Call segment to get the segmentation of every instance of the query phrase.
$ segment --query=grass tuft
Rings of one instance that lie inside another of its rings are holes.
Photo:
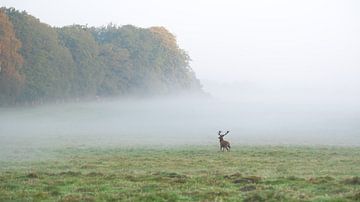
[[[252,185],[248,185],[250,186],[245,186],[241,188],[240,187],[240,191],[245,192],[256,190],[256,186]]]
[[[30,173],[25,176],[28,178],[39,178],[39,175],[35,173]]]
[[[349,178],[344,180],[345,185],[346,184],[355,185],[360,185],[360,177],[356,176],[355,177]]]
[[[262,178],[258,176],[248,176],[250,177],[245,177],[239,178],[233,181],[233,183],[237,184],[244,183],[258,183],[260,182]]]
[[[308,183],[309,182],[313,184],[320,184],[327,183],[334,180],[334,178],[330,176],[325,176],[323,177],[312,177],[308,179]]]
[[[66,172],[61,172],[57,175],[64,176],[80,176],[81,174],[81,172],[69,171],[64,171]]]

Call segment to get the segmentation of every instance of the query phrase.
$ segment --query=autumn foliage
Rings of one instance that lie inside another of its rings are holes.
[[[24,78],[19,72],[19,70],[23,64],[23,60],[22,56],[18,52],[21,45],[20,41],[16,37],[11,23],[8,18],[3,11],[0,10],[0,100],[9,103],[13,103],[18,95],[21,87],[22,87]]]
[[[172,94],[180,92],[202,92],[200,83],[189,65],[190,58],[184,50],[178,47],[175,36],[163,27],[139,28],[131,25],[119,26],[112,24],[102,27],[91,27],[79,25],[73,25],[59,28],[53,27],[41,22],[36,18],[24,12],[20,12],[12,8],[0,8],[0,62],[1,67],[0,78],[0,105],[12,105],[17,103],[22,104],[30,103],[34,104],[46,102],[86,99],[91,99],[96,97],[125,96],[131,95],[142,96],[165,94]]]

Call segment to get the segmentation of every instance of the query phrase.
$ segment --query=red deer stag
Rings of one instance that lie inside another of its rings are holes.
[[[224,151],[226,148],[227,152],[228,150],[229,152],[231,147],[229,142],[224,140],[223,137],[229,133],[229,132],[228,130],[225,134],[221,135],[221,131],[218,132],[220,143],[220,151]]]

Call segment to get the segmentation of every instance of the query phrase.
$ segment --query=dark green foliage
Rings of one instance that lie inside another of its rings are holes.
[[[24,65],[22,72],[25,76],[25,85],[23,90],[19,97],[21,101],[35,103],[33,102],[41,103],[45,101],[63,99],[69,97],[71,92],[71,78],[73,77],[74,65],[69,50],[60,45],[58,36],[55,30],[46,24],[42,23],[37,19],[24,12],[21,13],[13,9],[7,9],[5,11],[9,17],[14,27],[17,38],[21,41],[22,45],[20,52],[24,59]]]
[[[12,8],[1,8],[12,24],[15,34],[14,38],[19,40],[22,45],[19,51],[24,60],[23,67],[19,73],[24,76],[24,85],[14,99],[24,103],[41,103],[47,101],[60,101],[70,99],[94,98],[100,96],[152,95],[178,93],[183,91],[201,93],[201,86],[195,75],[189,66],[189,57],[183,50],[178,47],[175,37],[163,27],[154,27],[147,29],[140,28],[130,25],[119,27],[112,24],[99,28],[77,25],[55,28],[43,23],[25,12],[20,12]]]
[[[111,50],[117,54],[102,54],[103,58],[108,67],[107,72],[107,81],[117,80],[122,79],[117,83],[122,83],[129,86],[126,89],[133,93],[164,94],[186,90],[189,91],[200,91],[201,87],[193,72],[189,66],[189,56],[181,49],[177,45],[175,37],[164,28],[160,27],[154,27],[147,29],[138,28],[131,25],[127,25],[122,27],[118,27],[110,24],[106,27],[100,28],[92,28],[93,35],[102,46],[104,51]]]
[[[96,96],[97,87],[103,79],[103,74],[102,65],[99,56],[99,45],[95,41],[90,32],[84,27],[77,25],[65,27],[58,30],[59,36],[61,42],[71,53],[73,60],[76,64],[76,68],[74,74],[74,80],[72,81],[73,87],[73,91],[74,95],[79,97]]]

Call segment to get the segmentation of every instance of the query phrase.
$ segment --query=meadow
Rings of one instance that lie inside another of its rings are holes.
[[[360,141],[359,110],[358,105],[350,107],[316,105],[276,104],[268,104],[240,101],[194,100],[171,98],[155,100],[115,100],[31,107],[7,108],[0,109],[0,201],[353,201],[360,200]],[[232,130],[225,139],[232,143],[232,152],[219,152],[217,131],[221,130]]]
[[[52,150],[47,148],[42,151],[48,155],[35,159],[24,159],[20,161],[8,159],[2,159],[0,163],[0,201],[355,201],[360,200],[360,147],[318,146],[255,146],[235,145],[231,152],[219,152],[217,146],[194,146],[155,147],[86,147],[80,148],[72,147]]]

